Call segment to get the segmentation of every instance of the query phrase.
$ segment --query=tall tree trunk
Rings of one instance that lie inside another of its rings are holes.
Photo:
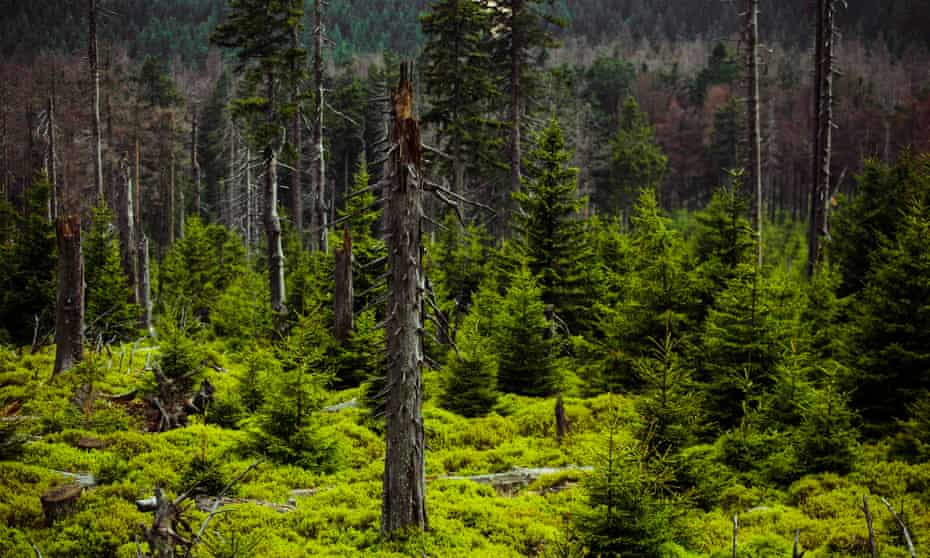
[[[291,128],[292,142],[295,153],[293,169],[291,176],[291,200],[292,222],[299,236],[303,241],[303,217],[302,164],[303,160],[302,107],[300,100],[300,81],[297,76],[301,71],[295,59],[292,63],[291,72],[293,83],[292,95],[295,109]],[[296,49],[299,45],[298,29],[296,25],[292,30],[292,48]]]
[[[835,8],[835,0],[817,0],[817,22],[815,55],[815,101],[812,180],[813,184],[810,201],[810,208],[808,270],[809,275],[813,275],[823,258],[823,244],[829,234],[828,223],[828,208],[831,180],[832,134],[832,94],[834,67],[833,63],[835,26],[834,22]]]
[[[421,373],[423,362],[423,295],[425,287],[422,259],[421,231],[422,191],[419,181],[421,154],[419,124],[413,117],[413,86],[409,80],[410,66],[404,63],[401,68],[400,82],[393,94],[393,120],[390,174],[385,212],[390,269],[388,314],[386,324],[387,353],[386,454],[383,483],[382,532],[386,537],[403,530],[427,528],[424,463],[425,444],[422,411],[422,394]]]
[[[523,107],[522,88],[522,75],[524,40],[522,27],[519,21],[523,8],[523,0],[514,0],[512,4],[511,21],[511,31],[512,35],[510,68],[511,72],[511,94],[510,107],[511,127],[510,150],[510,165],[511,193],[517,193],[521,191],[521,165],[522,161],[521,140],[522,111]]]
[[[196,109],[194,109],[192,122],[191,151],[192,176],[194,192],[194,215],[201,218],[202,204],[202,176],[198,153],[198,139],[199,127],[198,114]]]
[[[353,276],[352,262],[353,258],[352,239],[349,227],[345,226],[344,231],[342,249],[337,248],[334,253],[335,261],[334,277],[335,281],[334,304],[334,337],[341,342],[348,340],[354,327],[353,321],[354,303]]]
[[[245,190],[246,204],[245,227],[246,244],[249,254],[251,255],[254,241],[253,232],[254,203],[251,170],[251,150],[248,146],[246,149],[245,170]]]
[[[54,78],[53,76],[53,83],[52,92],[49,96],[47,109],[48,113],[48,152],[47,156],[48,178],[50,184],[49,207],[49,216],[50,222],[57,222],[58,212],[58,203],[59,197],[58,188],[56,138]]]
[[[81,214],[69,207],[67,213],[60,216],[57,222],[56,231],[58,250],[57,278],[56,327],[56,354],[53,375],[68,370],[83,359],[84,325],[84,278],[81,239]]]
[[[100,79],[98,61],[97,38],[97,0],[88,0],[89,10],[89,38],[88,57],[93,99],[92,100],[92,137],[94,178],[97,198],[97,203],[103,202],[105,198],[103,175],[103,165],[100,114]]]
[[[762,236],[764,203],[762,181],[760,102],[759,69],[759,0],[747,0],[747,14],[746,31],[747,57],[746,69],[748,90],[747,95],[747,124],[749,152],[747,176],[755,198],[754,209],[754,220],[756,240],[756,263],[757,271],[761,270],[763,262],[763,247]]]
[[[153,304],[151,298],[150,265],[150,252],[149,241],[144,232],[140,232],[137,257],[138,257],[138,304],[140,308],[140,328],[147,332],[150,336],[154,337],[154,331],[152,317]]]
[[[271,304],[275,316],[276,326],[279,330],[283,329],[285,319],[287,315],[284,270],[284,257],[282,245],[282,230],[277,205],[277,151],[271,143],[265,147],[264,155],[265,189],[265,225]],[[273,124],[275,117],[275,89],[274,76],[271,72],[266,75],[267,82],[268,106],[267,118],[269,124]]]
[[[177,230],[176,221],[176,201],[177,197],[176,186],[176,157],[174,144],[175,126],[175,114],[172,110],[169,114],[169,121],[168,132],[166,140],[168,142],[169,162],[168,200],[168,218],[167,223],[169,231],[168,238],[168,246],[174,245],[175,240],[175,235]]]
[[[138,292],[137,269],[138,264],[134,202],[134,186],[132,178],[132,170],[125,154],[120,162],[120,188],[118,194],[118,220],[122,270],[126,278],[131,293],[133,304],[139,300]]]
[[[324,26],[322,6],[322,0],[314,0],[314,15],[315,19],[314,38],[314,81],[316,92],[314,99],[314,112],[312,132],[313,151],[312,166],[312,187],[313,193],[311,219],[311,250],[327,251],[327,216],[325,198],[326,189],[325,180],[325,156],[323,140],[323,118],[324,96],[323,69],[323,34]]]

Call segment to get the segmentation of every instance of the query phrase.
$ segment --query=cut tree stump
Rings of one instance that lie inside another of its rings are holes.
[[[79,449],[90,450],[97,450],[104,449],[112,445],[112,442],[99,439],[99,438],[87,436],[81,438],[75,443],[75,447]]]
[[[48,489],[40,498],[45,519],[46,526],[51,526],[58,520],[70,515],[74,510],[74,505],[81,495],[83,489],[77,482]]]

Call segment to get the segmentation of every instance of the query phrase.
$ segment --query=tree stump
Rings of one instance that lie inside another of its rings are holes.
[[[104,449],[110,446],[111,442],[99,439],[99,438],[89,436],[85,436],[77,440],[75,447],[79,449],[88,450],[97,450]]]
[[[56,521],[69,515],[74,511],[75,503],[81,495],[83,489],[77,482],[48,489],[41,497],[41,503],[46,522],[46,526],[50,526]]]

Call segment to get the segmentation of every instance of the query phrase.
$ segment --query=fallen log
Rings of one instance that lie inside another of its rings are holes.
[[[322,408],[325,413],[334,413],[339,412],[346,409],[355,408],[359,407],[360,404],[357,398],[353,398],[353,399],[334,405]]]
[[[500,494],[511,494],[530,485],[541,477],[570,471],[585,472],[593,472],[593,467],[572,467],[559,468],[515,468],[508,472],[467,476],[451,475],[434,477],[427,479],[428,481],[437,480],[463,480],[492,486]]]

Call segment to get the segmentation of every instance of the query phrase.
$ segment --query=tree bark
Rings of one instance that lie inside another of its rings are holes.
[[[140,327],[151,336],[154,336],[152,316],[153,305],[151,299],[150,264],[149,266],[150,256],[149,241],[144,232],[139,234],[138,257],[138,302],[141,311],[140,316]]]
[[[311,250],[327,251],[327,241],[327,216],[325,198],[326,189],[325,182],[325,156],[323,140],[323,118],[324,96],[323,71],[323,31],[324,27],[322,5],[322,0],[315,0],[314,7],[315,22],[314,37],[314,82],[316,89],[316,93],[314,97],[314,113],[312,133],[313,150],[312,167],[312,187],[313,191],[311,217]]]
[[[90,76],[92,88],[92,130],[93,164],[97,203],[103,202],[105,198],[104,188],[100,114],[100,82],[97,40],[97,0],[88,0],[89,10],[88,18],[89,28],[89,43],[88,52]]]
[[[79,212],[71,213],[69,208],[69,213],[60,216],[56,225],[56,231],[58,250],[57,278],[56,327],[56,355],[53,375],[68,370],[83,359],[84,329],[84,277],[81,241],[81,218]]]
[[[167,221],[168,231],[168,246],[174,245],[176,229],[176,207],[175,203],[176,197],[176,161],[174,145],[175,123],[175,115],[172,110],[168,115],[169,122],[167,138],[166,138],[169,154],[169,175],[167,200],[168,210],[168,217]]]
[[[518,21],[523,8],[523,0],[514,0],[512,4],[511,19],[511,31],[512,35],[511,46],[511,96],[510,109],[511,123],[510,156],[511,194],[520,192],[522,187],[521,174],[521,165],[522,161],[521,142],[522,108],[523,103],[522,94],[523,36],[522,29]]]
[[[295,111],[292,122],[292,141],[295,154],[293,169],[291,176],[291,200],[292,222],[299,236],[303,241],[303,208],[302,173],[303,153],[302,114],[300,99],[300,80],[298,79],[299,69],[295,60],[292,64],[291,71],[293,82],[292,96],[295,107]],[[295,25],[292,31],[292,48],[296,49],[299,45],[298,29]]]
[[[134,212],[134,187],[132,177],[132,171],[129,164],[128,158],[125,154],[120,161],[120,172],[121,186],[119,190],[118,203],[119,210],[118,217],[122,270],[127,279],[128,286],[131,293],[131,301],[135,304],[139,299],[138,292],[137,269],[138,262]]]
[[[353,329],[354,297],[352,259],[353,261],[352,238],[348,225],[344,230],[342,249],[337,248],[334,253],[335,259],[335,268],[334,272],[335,280],[334,305],[334,335],[337,340],[344,343],[349,338]]]
[[[202,204],[202,176],[198,153],[198,139],[199,125],[198,114],[195,108],[193,112],[191,142],[191,154],[192,174],[194,193],[194,215],[201,218]]]
[[[56,135],[54,88],[53,83],[53,90],[48,99],[48,153],[47,157],[48,161],[48,179],[50,184],[49,205],[49,215],[50,223],[57,221],[58,213],[58,200],[59,196],[58,191],[57,166]]]
[[[747,95],[747,125],[749,149],[748,174],[749,184],[755,196],[754,219],[756,242],[756,262],[757,270],[761,270],[763,263],[763,246],[762,239],[763,217],[763,200],[761,147],[759,64],[759,0],[748,0],[746,29],[747,59],[746,65],[748,90]]]
[[[423,295],[425,288],[422,264],[421,229],[422,191],[419,179],[421,148],[418,122],[413,117],[413,87],[409,79],[410,65],[403,64],[398,88],[393,93],[390,174],[385,212],[390,276],[386,340],[387,344],[386,455],[383,483],[382,534],[389,537],[401,531],[426,529],[428,525],[425,504],[424,430],[423,425],[421,371],[424,359],[423,348]]]
[[[833,62],[835,27],[835,0],[817,0],[817,23],[815,53],[815,68],[813,160],[812,176],[813,184],[810,201],[808,272],[812,276],[823,259],[823,244],[829,234],[828,221],[828,206],[830,194],[832,145],[832,94],[834,67]]]
[[[869,536],[870,558],[878,558],[878,553],[873,524],[873,520],[868,503],[868,497],[863,494],[863,503],[862,510],[865,516]]]
[[[265,188],[265,223],[271,304],[275,317],[276,325],[279,330],[283,329],[287,311],[285,301],[284,257],[282,243],[282,230],[277,205],[277,152],[274,146],[270,143],[265,148],[264,154]],[[273,124],[275,117],[275,86],[273,74],[268,73],[266,77],[267,81],[268,107],[267,117],[269,124]]]

